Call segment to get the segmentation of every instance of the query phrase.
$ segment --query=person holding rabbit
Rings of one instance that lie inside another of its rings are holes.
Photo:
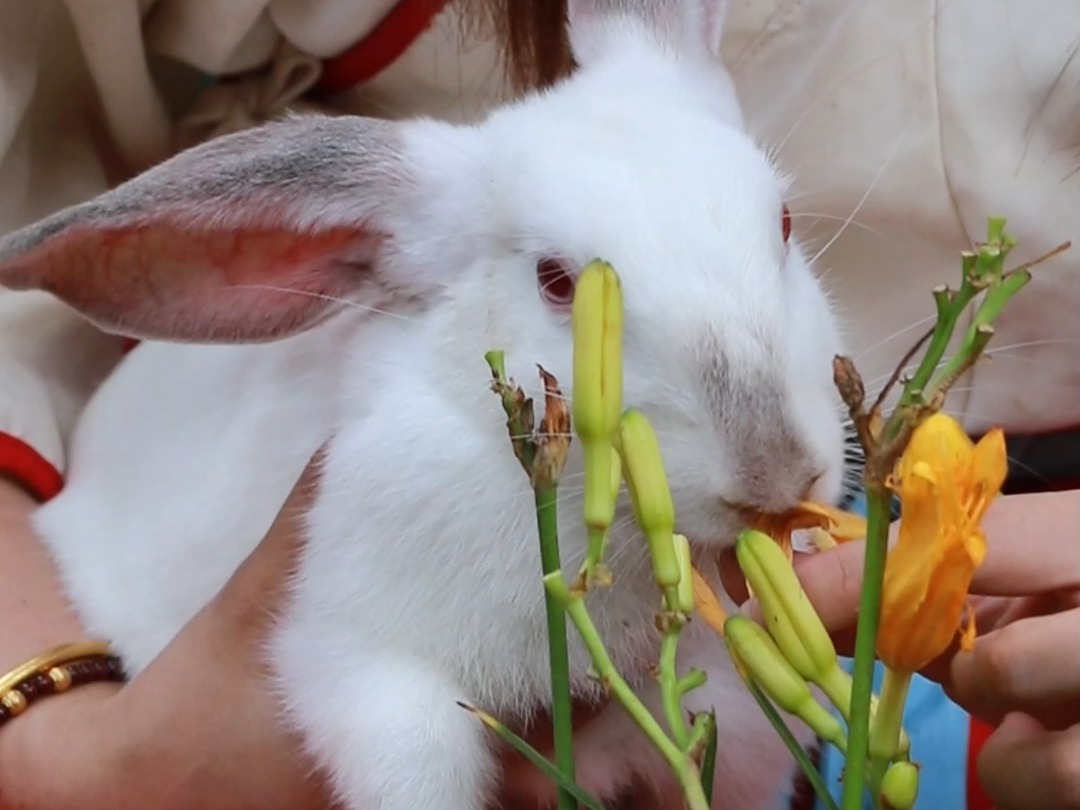
[[[563,88],[536,121],[573,130],[580,114],[569,103],[560,111],[557,99],[571,97],[576,86],[583,99],[609,97],[588,85],[617,51],[631,51],[619,80],[627,95],[647,97],[649,83],[668,81],[694,99],[692,108],[723,123],[724,131],[748,132],[771,143],[795,183],[785,195],[777,177],[763,169],[743,186],[761,197],[753,223],[742,230],[748,235],[760,232],[761,246],[786,256],[789,224],[795,224],[796,239],[814,238],[800,223],[801,215],[818,217],[819,224],[832,215],[859,224],[835,229],[820,245],[830,290],[854,319],[850,345],[867,348],[865,359],[871,378],[907,347],[903,340],[881,341],[921,315],[932,280],[950,274],[960,234],[987,215],[978,207],[997,203],[1001,179],[988,170],[965,170],[946,182],[987,182],[962,189],[952,229],[943,227],[933,207],[942,203],[927,191],[942,187],[942,179],[927,168],[933,153],[915,122],[926,113],[926,86],[916,77],[889,111],[909,121],[882,139],[842,125],[847,109],[865,111],[868,80],[888,81],[889,71],[909,59],[932,21],[910,15],[908,35],[883,25],[886,4],[816,3],[797,9],[786,3],[704,3],[700,13],[695,3],[569,2],[571,38],[563,30],[562,9],[551,3],[493,3],[482,9],[467,3],[329,3],[317,15],[296,3],[250,3],[245,16],[235,11],[215,20],[218,40],[207,42],[193,34],[210,29],[205,9],[161,0],[153,4],[115,4],[96,16],[82,3],[46,6],[7,2],[36,37],[15,35],[16,28],[4,23],[2,34],[22,57],[9,84],[23,100],[22,125],[9,132],[0,181],[10,192],[1,230],[12,232],[43,218],[52,229],[6,240],[1,283],[16,287],[39,286],[49,293],[0,293],[0,358],[6,402],[0,456],[5,474],[3,536],[8,565],[3,596],[7,616],[0,670],[15,665],[46,648],[84,637],[89,598],[75,576],[108,565],[90,542],[64,541],[74,554],[56,570],[57,543],[50,540],[51,557],[37,536],[86,531],[77,482],[86,482],[83,502],[106,503],[100,494],[117,491],[113,483],[78,467],[82,458],[93,458],[93,450],[72,442],[72,435],[93,436],[92,421],[112,419],[119,431],[128,432],[130,415],[109,402],[107,387],[123,389],[123,375],[138,375],[138,355],[122,360],[124,348],[118,334],[152,339],[135,353],[175,351],[175,363],[159,358],[174,374],[179,405],[188,387],[182,358],[190,357],[193,380],[222,358],[225,349],[166,347],[155,340],[281,339],[281,358],[271,371],[291,380],[303,369],[309,396],[324,392],[322,412],[296,401],[295,431],[277,449],[292,459],[259,485],[270,509],[239,516],[226,541],[246,532],[251,537],[210,564],[222,544],[199,560],[203,581],[172,626],[157,617],[157,637],[125,656],[139,673],[124,687],[106,683],[81,686],[62,698],[44,700],[6,726],[0,734],[0,806],[161,807],[324,806],[331,787],[346,798],[364,796],[378,760],[371,752],[352,758],[355,777],[331,764],[335,742],[281,716],[279,695],[264,685],[275,681],[264,654],[274,626],[294,607],[284,578],[298,567],[309,526],[297,515],[312,508],[314,469],[299,475],[307,460],[330,438],[337,367],[312,367],[310,359],[327,353],[320,340],[336,346],[349,333],[349,318],[334,317],[318,303],[355,295],[357,279],[371,297],[358,299],[365,305],[418,317],[413,305],[432,292],[423,276],[354,275],[364,268],[377,267],[371,233],[349,230],[355,223],[372,222],[383,228],[413,228],[407,244],[426,245],[450,268],[458,265],[454,251],[468,250],[468,233],[479,224],[461,196],[465,180],[450,169],[463,154],[479,164],[492,150],[482,149],[448,125],[378,125],[376,119],[399,119],[427,113],[449,122],[473,122],[530,85]],[[1066,269],[1032,290],[1031,306],[1044,307],[1045,317],[1035,320],[1024,308],[1003,325],[1002,345],[1017,344],[1030,363],[1003,362],[975,381],[967,400],[966,425],[975,432],[988,420],[1016,431],[1057,429],[1077,421],[1075,387],[1068,374],[1053,374],[1054,364],[1063,369],[1076,354],[1066,313],[1079,294],[1075,258]],[[72,267],[112,285],[117,265],[109,265],[110,234],[132,233],[138,227],[147,241],[133,243],[138,273],[185,267],[224,270],[251,285],[305,290],[310,296],[281,296],[266,288],[238,309],[238,300],[218,299],[213,286],[168,286],[176,276],[155,275],[156,295],[114,300],[67,272]],[[1034,149],[1078,129],[1056,89],[1076,80],[1075,63],[1064,58],[1051,66],[1049,58],[1028,66],[1035,79],[1023,88],[1005,87],[1029,105],[1040,98],[1040,112],[1024,130],[1024,143]],[[199,260],[222,256],[227,244],[193,242],[184,235],[198,231],[200,210],[209,198],[236,206],[233,228],[272,225],[264,239],[246,243],[256,252],[230,257],[227,266]],[[337,218],[324,239],[302,244],[290,240],[289,232],[313,203],[297,197],[246,197],[242,194],[283,180],[286,166],[273,167],[277,153],[299,168],[291,195],[303,192],[302,181],[318,182],[324,215]],[[260,135],[228,134],[274,118],[287,109],[364,115],[362,127],[341,129],[329,119],[316,130],[279,128],[284,143],[300,144],[298,151],[268,149]],[[1016,165],[1017,195],[1038,188],[1065,199],[1077,182],[1068,169],[1077,155],[1064,148]],[[1023,222],[1021,212],[1006,211],[1023,241],[1033,252],[1074,235],[1067,205],[1053,206],[1048,196],[1037,217]],[[194,191],[173,180],[166,162],[126,188],[137,196],[102,196],[100,205],[48,220],[47,215],[83,201],[161,162],[182,146],[206,144],[172,169],[190,168]],[[839,453],[839,438],[833,444],[803,450],[808,465],[805,479],[790,482],[798,498],[815,482],[834,496],[840,480],[830,453]],[[972,136],[977,117],[958,100],[946,109],[955,138],[968,138],[974,154],[1012,146],[1008,142],[985,143]],[[309,707],[299,718],[314,716],[320,682],[312,682],[301,663],[286,680],[289,697]],[[1070,30],[1072,7],[1061,3],[1056,24],[1048,14],[1038,34],[1046,40],[1042,52],[1049,55]],[[813,156],[831,144],[826,132],[844,132],[861,146],[856,150],[835,149],[850,158],[845,170]],[[703,151],[698,171],[716,172],[717,194],[731,181],[727,161],[742,148],[735,140],[727,157]],[[429,214],[412,206],[421,202],[432,206],[449,199],[462,221],[448,231],[454,238],[439,238],[433,206]],[[872,255],[875,278],[903,278],[903,296],[874,296],[862,277]],[[881,233],[904,234],[911,228],[930,236],[917,246],[889,252],[882,262]],[[852,72],[865,62],[870,44],[857,34],[870,30],[891,40],[890,57],[872,60],[855,79]],[[804,417],[815,427],[791,427],[806,446],[837,431],[822,415]],[[823,355],[830,352],[831,314],[802,313],[814,327],[815,341]],[[960,46],[963,3],[955,3],[935,18]],[[421,200],[393,196],[400,178],[419,176],[438,182],[424,187]],[[311,161],[320,151],[303,151],[309,134],[316,145],[353,144],[352,151],[338,152],[332,165]],[[43,762],[44,747],[62,734],[70,731],[70,756],[66,762]],[[214,189],[214,177],[229,176],[231,155],[247,154],[249,172],[233,175],[240,185]],[[228,469],[201,478],[206,491],[217,488],[217,499],[241,471]],[[798,262],[786,283],[800,287],[802,302],[814,301],[814,285]],[[266,324],[237,322],[235,315],[267,313],[251,304],[275,308],[272,333],[255,331]],[[59,93],[93,87],[99,103],[88,113]],[[1063,499],[1039,503],[1048,528],[1076,502]],[[385,796],[400,796],[393,782],[406,768],[396,761],[382,766]],[[399,332],[391,319],[371,327],[404,349],[414,338]],[[100,613],[92,621],[118,627],[129,621],[154,626],[152,614],[104,619]],[[348,164],[351,155],[361,162],[337,191],[335,169]],[[705,59],[721,43],[731,76]],[[187,510],[206,510],[200,494],[192,492],[177,502]],[[1007,393],[1028,382],[1025,373],[1037,381],[1022,404]],[[680,67],[668,77],[670,62],[650,56],[653,51],[678,53]],[[602,749],[594,760],[601,781],[609,766],[617,772],[618,756],[605,763]],[[253,397],[259,388],[238,386],[231,402],[243,415],[243,391]],[[333,776],[331,785],[314,776],[307,758],[311,757]],[[378,192],[379,209],[354,190],[356,182]],[[1055,769],[1047,779],[1067,792],[1070,774]],[[366,372],[388,385],[387,369],[367,360]],[[691,7],[701,15],[689,29],[676,24]],[[449,71],[441,65],[449,52],[469,69]],[[515,119],[509,111],[490,120],[512,132]],[[927,282],[895,272],[891,268],[919,267]],[[754,499],[784,498],[778,489],[744,495]],[[761,270],[754,287],[764,294],[771,270]],[[170,527],[167,521],[153,531],[163,547]],[[676,294],[688,280],[670,279],[664,289]],[[156,588],[152,579],[127,579],[132,587]],[[266,266],[281,268],[285,277],[258,276]],[[747,172],[757,159],[749,150],[738,171]],[[912,188],[918,188],[923,210],[911,209]],[[656,314],[663,311],[664,292],[652,294]],[[562,85],[563,76],[585,73],[579,84]],[[662,232],[664,209],[660,206],[651,225]],[[829,43],[844,43],[843,59],[824,59],[837,53]],[[539,175],[522,195],[542,193]],[[1010,806],[1003,788],[990,782],[1003,806]],[[36,501],[51,504],[31,523]],[[630,789],[634,786],[621,777],[607,788]],[[678,106],[656,105],[681,121]],[[991,39],[1003,33],[991,25],[980,34]],[[219,366],[220,379],[229,379],[229,359]],[[209,84],[206,74],[227,74],[229,78]],[[70,119],[78,124],[63,130],[53,122]],[[560,302],[542,298],[541,305],[556,311]],[[700,44],[687,36],[690,29],[705,35]],[[551,142],[534,144],[537,160]],[[258,221],[258,211],[284,218]],[[115,70],[121,54],[129,54],[123,70]],[[226,350],[257,354],[259,346]],[[542,259],[547,246],[527,247]],[[94,391],[104,377],[110,378],[102,394]],[[601,737],[606,726],[599,721],[591,729]],[[504,787],[514,794],[512,769]],[[808,379],[799,390],[811,389],[820,382]],[[301,207],[280,209],[283,198]],[[826,171],[836,178],[831,185],[822,183]],[[575,256],[558,256],[571,269]],[[311,324],[314,331],[286,337]],[[131,538],[152,547],[154,538]],[[687,68],[683,62],[701,60],[700,67]],[[68,156],[65,161],[49,162],[56,153]],[[254,401],[247,406],[254,415],[260,408]],[[752,202],[739,215],[751,216]],[[635,40],[635,26],[647,33]],[[586,187],[603,188],[600,178]],[[72,595],[78,611],[66,606]],[[742,369],[726,370],[738,379]],[[633,253],[622,264],[633,267]],[[803,67],[793,79],[792,65]],[[510,142],[506,135],[490,143]],[[611,239],[611,251],[623,240]],[[524,157],[513,164],[524,170]],[[296,638],[310,637],[310,627]],[[184,447],[178,435],[171,443]]]

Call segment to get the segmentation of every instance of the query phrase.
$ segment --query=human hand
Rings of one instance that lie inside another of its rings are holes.
[[[921,673],[939,682],[956,702],[976,716],[998,726],[979,754],[978,767],[980,782],[999,810],[1022,807],[1026,810],[1080,808],[1080,491],[1003,496],[992,506],[983,523],[988,543],[987,557],[973,578],[971,589],[979,634],[973,652],[963,653],[954,645]],[[839,651],[850,654],[862,573],[863,543],[847,543],[825,553],[800,558],[796,567],[808,597],[836,638]]]
[[[96,810],[152,807],[158,810],[234,810],[244,808],[303,810],[328,807],[328,793],[282,719],[279,703],[269,689],[261,645],[284,603],[284,583],[300,545],[298,518],[311,499],[316,471],[314,464],[304,472],[267,535],[224,588],[182,631],[151,665],[123,687],[99,683],[40,701],[0,731],[0,808],[66,808]]]
[[[0,810],[107,810],[153,807],[157,810],[321,810],[332,805],[329,791],[283,720],[279,703],[269,689],[261,643],[285,604],[283,587],[301,549],[300,516],[310,503],[317,480],[317,458],[302,475],[266,536],[213,601],[197,614],[156,660],[127,685],[95,684],[42,700],[0,730]],[[32,633],[37,613],[28,609],[19,614],[18,633],[5,632],[0,641],[15,644],[20,656],[82,635],[61,594],[55,592],[46,603],[61,613]],[[503,776],[493,807],[513,807],[555,793],[549,781],[506,746],[500,746]],[[22,573],[35,569],[34,592],[58,588],[41,549],[31,536],[10,547],[22,561],[31,556]],[[14,517],[26,519],[34,503],[13,490],[2,490],[0,526],[10,529],[13,509],[23,510]],[[553,743],[550,722],[540,715],[525,736],[533,746],[549,754]],[[575,712],[575,722],[587,722],[600,708],[585,705]],[[318,688],[316,680],[295,688]]]

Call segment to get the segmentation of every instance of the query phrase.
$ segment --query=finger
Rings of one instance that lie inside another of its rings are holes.
[[[1080,543],[1077,539],[1077,527],[1080,523],[1080,490],[1065,492],[1052,492],[1004,497],[995,502],[988,512],[982,524],[987,537],[988,549],[984,563],[976,570],[972,583],[971,593],[990,595],[1025,595],[1080,588]]]
[[[1075,708],[1080,696],[1080,608],[1070,611],[1017,621],[977,639],[973,652],[956,654],[951,663],[949,691],[956,701],[977,716],[994,719],[1014,710],[1052,718],[1051,727],[1060,728],[1080,721]]]
[[[980,782],[997,810],[1080,810],[1080,726],[1074,726],[1064,731],[1046,731],[1034,720],[1021,714],[1011,714],[987,741],[977,760],[977,771]]]
[[[829,632],[838,632],[854,627],[860,598],[865,545],[863,541],[851,541],[837,546],[827,551],[811,555],[798,555],[795,559],[795,568],[806,595]]]
[[[1041,600],[1037,598],[1028,599],[1016,597],[975,596],[970,598],[970,606],[974,613],[977,634],[987,634],[1012,622],[1031,616],[1051,612],[1042,609]],[[949,687],[951,680],[951,669],[954,658],[961,653],[959,633],[938,657],[920,671],[921,675]]]
[[[859,599],[863,557],[860,541],[846,543],[824,552],[812,555],[796,554],[793,563],[809,600],[832,638],[839,655],[850,655],[854,648],[857,610]],[[764,617],[757,599],[748,599],[740,605],[740,612],[760,623],[764,623]]]

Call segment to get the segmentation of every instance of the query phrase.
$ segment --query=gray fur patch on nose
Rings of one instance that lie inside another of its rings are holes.
[[[702,383],[708,408],[726,444],[728,458],[737,466],[731,473],[737,482],[737,499],[740,505],[767,511],[779,511],[789,508],[802,498],[820,471],[810,449],[792,425],[787,398],[780,380],[766,372],[736,373],[721,353],[706,361],[702,370]]]

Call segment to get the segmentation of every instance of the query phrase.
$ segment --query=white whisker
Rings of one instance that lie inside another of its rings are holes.
[[[880,348],[891,341],[913,330],[927,325],[936,320],[936,314],[928,316],[908,325],[886,337],[869,347],[860,351],[854,360],[860,360],[870,353]],[[882,379],[888,379],[889,375],[885,375]]]
[[[247,285],[237,285],[232,289],[259,290],[283,293],[333,302],[341,304],[350,308],[374,314],[397,318],[411,323],[417,319],[402,314],[365,305],[353,300],[308,291],[270,285],[259,285],[249,284]]]
[[[912,126],[915,119],[913,117],[895,140],[887,155],[875,174],[871,182],[851,213],[846,219],[836,233],[809,261],[811,265],[815,264],[820,258],[836,241],[842,235],[866,202],[896,155],[901,144]]]

